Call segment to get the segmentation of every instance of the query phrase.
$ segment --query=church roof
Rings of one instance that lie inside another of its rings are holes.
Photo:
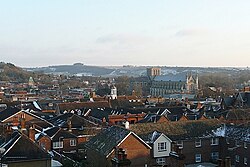
[[[180,81],[185,82],[186,80],[186,75],[180,74],[173,75],[169,74],[170,75],[164,75],[156,76],[154,79],[154,81],[170,81],[179,82]]]

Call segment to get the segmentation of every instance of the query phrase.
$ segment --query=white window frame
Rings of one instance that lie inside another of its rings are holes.
[[[245,143],[243,144],[245,149],[247,149],[247,142],[243,142]]]
[[[238,147],[240,146],[240,144],[239,140],[235,140],[235,146]]]
[[[158,152],[168,151],[167,150],[167,143],[165,142],[161,142],[157,144],[158,148]]]
[[[211,145],[219,145],[219,138],[212,138],[211,141]]]
[[[212,152],[211,155],[211,159],[214,160],[218,160],[219,158],[219,152]]]
[[[202,155],[200,154],[195,154],[195,162],[197,163],[202,162]]]
[[[165,165],[166,163],[166,158],[157,158],[156,161],[157,164],[160,165]]]
[[[63,141],[58,142],[58,141],[54,142],[53,143],[53,147],[54,149],[63,148]]]
[[[202,142],[201,139],[196,139],[195,142],[195,147],[201,147],[202,146]]]
[[[248,158],[244,157],[244,165],[247,165],[247,159]]]
[[[226,144],[230,144],[230,141],[227,137],[226,140]]]
[[[179,149],[183,149],[183,145],[184,147],[183,142],[184,141],[177,141],[177,147],[178,145]]]
[[[70,139],[70,146],[76,146],[76,139]]]
[[[235,161],[238,162],[239,162],[240,158],[240,156],[239,155],[235,155]]]

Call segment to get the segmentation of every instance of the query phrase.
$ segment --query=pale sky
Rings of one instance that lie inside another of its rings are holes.
[[[176,66],[231,66],[244,67],[249,66],[250,50],[250,0],[0,0],[0,61],[9,62],[19,66],[26,67],[44,66],[62,64],[72,64],[78,62],[90,65],[153,65]]]

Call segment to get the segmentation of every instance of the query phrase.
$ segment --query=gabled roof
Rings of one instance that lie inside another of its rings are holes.
[[[147,123],[151,122],[152,123],[157,122],[163,117],[165,117],[168,121],[168,118],[164,115],[151,114],[147,114],[144,118],[144,119],[141,120],[136,123]]]
[[[71,121],[71,127],[74,128],[91,127],[96,126],[98,125],[82,117],[72,113],[66,113],[61,115],[60,115],[51,119],[50,122],[51,122],[56,126],[63,128],[68,128],[68,121]]]
[[[154,132],[151,132],[147,134],[140,135],[141,138],[147,143],[152,144],[160,138],[160,136],[164,136],[166,138],[171,142],[172,142],[171,139],[169,139],[166,135],[162,133],[157,131],[152,131]]]
[[[59,103],[58,105],[59,109],[61,112],[74,110],[77,109],[91,108],[106,107],[110,107],[110,106],[108,101],[99,101],[95,102],[80,102],[64,103]]]
[[[29,115],[35,119],[39,120],[41,122],[38,124],[42,125],[43,124],[47,126],[53,126],[53,124],[52,124],[46,120],[36,115],[29,110],[30,109],[24,110],[20,110],[19,108],[15,107],[10,107],[5,110],[1,112],[0,113],[0,118],[1,122],[4,122],[10,118],[20,113],[28,114]],[[38,123],[38,121],[35,121],[35,123]]]
[[[5,150],[3,154],[3,161],[8,162],[14,161],[16,162],[21,161],[34,160],[51,159],[49,154],[38,145],[36,144],[25,135],[22,134],[18,132],[14,132],[16,133],[13,133],[11,138],[7,141],[1,145],[1,148],[4,148]]]
[[[0,112],[0,120],[2,121],[19,112],[20,110],[20,109],[16,107],[11,106],[6,109]]]
[[[46,136],[50,137],[50,139],[54,141],[58,141],[60,137],[61,138],[68,139],[73,138],[77,138],[77,136],[62,129],[58,127],[54,127],[47,129],[40,134],[38,138],[38,140],[43,136],[48,135]]]
[[[107,158],[117,145],[118,147],[129,135],[133,135],[141,142],[147,146],[145,147],[152,148],[148,145],[140,138],[134,133],[126,129],[117,126],[113,126],[104,130],[100,133],[89,140],[85,145],[88,149],[92,149],[94,150],[100,154],[106,156]]]

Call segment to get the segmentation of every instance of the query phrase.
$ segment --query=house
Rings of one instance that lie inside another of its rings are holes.
[[[245,167],[249,166],[250,162],[250,128],[249,124],[243,124],[239,125],[229,125],[225,126],[225,142],[224,146],[225,150],[225,156],[230,157],[231,159],[232,164],[236,167]]]
[[[164,166],[162,165],[167,165],[166,158],[170,156],[169,155],[172,149],[172,140],[168,138],[165,134],[155,131],[152,132],[148,134],[143,135],[139,136],[148,144],[152,147],[151,156],[152,156],[154,161],[153,160],[152,165],[159,165]]]
[[[3,164],[7,164],[8,166],[9,167],[23,166],[28,167],[35,167],[33,166],[40,167],[45,167],[43,166],[50,167],[51,165],[51,158],[49,154],[43,149],[41,147],[31,140],[25,135],[17,131],[11,135],[11,138],[7,139],[2,145],[1,143],[1,148],[3,152],[1,154],[1,160]]]
[[[140,123],[147,123],[152,122],[156,123],[157,122],[161,123],[165,123],[169,122],[169,119],[164,115],[159,115],[152,113],[153,114],[148,114],[141,120],[137,122]]]
[[[54,126],[62,128],[64,130],[74,134],[78,136],[79,135],[94,135],[99,132],[101,128],[100,127],[99,125],[83,117],[83,116],[71,113],[64,113],[66,114],[59,115],[49,120]]]
[[[84,146],[86,150],[87,156],[87,161],[89,162],[89,166],[95,167],[96,166],[112,166],[112,163],[118,165],[121,160],[132,164],[129,166],[142,166],[149,165],[151,160],[150,159],[150,151],[151,147],[146,143],[138,136],[133,132],[132,132],[127,129],[120,127],[116,126],[112,126],[104,130],[97,135],[90,139]]]
[[[108,101],[98,101],[96,102],[77,102],[65,103],[61,103],[57,104],[56,111],[58,113],[64,113],[71,112],[76,113],[74,112],[79,112],[79,110],[82,111],[87,108],[97,108],[110,107],[110,105]]]
[[[26,110],[20,109],[17,107],[9,106],[11,107],[9,107],[1,112],[0,115],[0,119],[1,123],[10,127],[19,126],[24,126],[21,128],[25,128],[27,129],[31,126],[35,125],[41,129],[44,127],[52,127],[53,125],[53,124],[46,120],[41,117],[40,117],[35,114],[34,114],[33,110],[28,109]]]
[[[74,154],[77,150],[77,145],[78,145],[77,141],[77,136],[64,130],[59,127],[51,127],[53,128],[49,128],[38,134],[36,134],[36,140],[39,144],[42,147],[46,150],[49,151],[54,150],[60,153]]]
[[[213,133],[213,130],[215,130],[222,125],[219,120],[197,120],[193,121],[187,121],[169,122],[165,124],[159,123],[142,123],[138,124],[130,125],[130,130],[134,132],[140,136],[151,133],[157,131],[164,134],[168,138],[172,141],[172,144],[177,144],[179,151],[185,158],[183,161],[184,164],[193,164],[203,162],[214,162],[220,158],[220,150],[222,150],[223,145],[220,143],[223,143],[223,137]],[[169,164],[168,157],[165,159],[165,163]]]

